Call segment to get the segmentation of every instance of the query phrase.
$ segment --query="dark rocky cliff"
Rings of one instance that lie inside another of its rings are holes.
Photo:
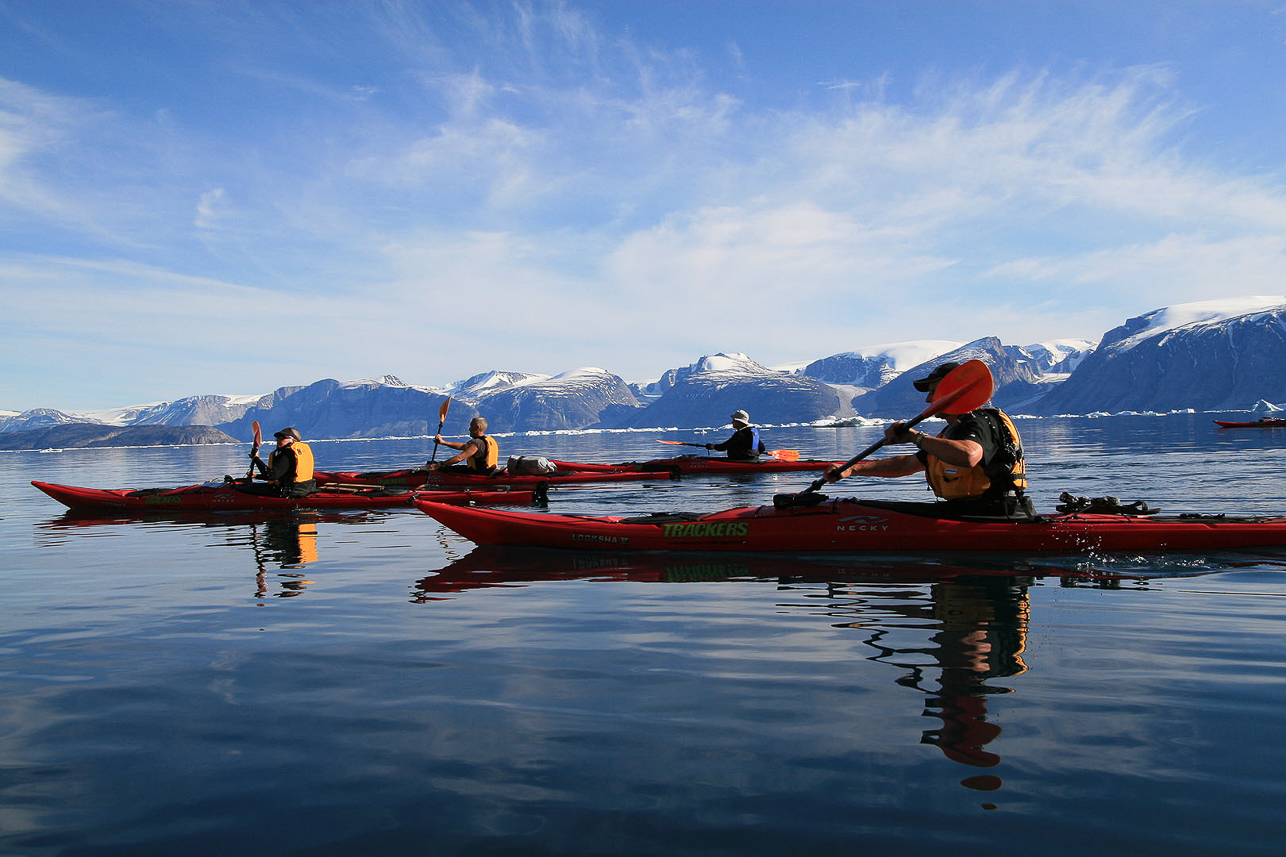
[[[1286,396],[1286,307],[1213,322],[1199,322],[1147,335],[1148,325],[1155,313],[1137,317],[1108,333],[1095,351],[1084,359],[1063,384],[1054,387],[1031,408],[1032,413],[1045,414],[1135,411],[1208,410],[1247,409],[1260,399],[1282,403]]]

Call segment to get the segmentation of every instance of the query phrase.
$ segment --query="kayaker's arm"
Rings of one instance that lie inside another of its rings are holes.
[[[432,470],[458,463],[479,452],[478,440],[474,439],[464,442],[454,442],[441,439],[440,435],[436,435],[435,441],[450,448],[461,450],[458,454],[442,462],[430,462],[426,465],[426,469]]]
[[[260,477],[273,484],[277,484],[292,474],[295,463],[294,452],[288,445],[275,451],[270,469],[257,455],[253,460],[254,465],[257,469]]]
[[[896,478],[924,471],[925,467],[915,455],[901,455],[878,459],[863,459],[846,468],[832,468],[824,473],[824,479],[828,482],[834,482],[853,474],[865,476]]]
[[[984,453],[982,445],[972,440],[955,440],[934,436],[922,432],[912,431],[903,433],[908,437],[903,442],[913,443],[917,448],[948,464],[960,467],[973,467],[982,462]]]
[[[885,445],[911,443],[924,453],[931,455],[948,464],[960,467],[972,467],[980,463],[983,457],[983,447],[974,440],[954,440],[938,437],[914,430],[908,430],[903,422],[891,424],[885,431]],[[827,482],[834,482],[853,474],[882,477],[896,478],[924,471],[927,465],[915,454],[878,459],[864,459],[846,468],[832,468],[823,475]]]

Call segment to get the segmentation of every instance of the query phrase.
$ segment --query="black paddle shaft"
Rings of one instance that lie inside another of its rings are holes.
[[[842,470],[851,466],[866,458],[887,444],[887,438],[882,438],[847,461],[838,469]],[[811,483],[801,494],[807,494],[815,492],[828,483],[823,476]],[[922,413],[904,424],[905,428],[909,430],[930,416],[930,413]]]

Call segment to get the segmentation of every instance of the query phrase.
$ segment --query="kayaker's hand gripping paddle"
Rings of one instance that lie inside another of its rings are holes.
[[[939,383],[935,392],[937,396],[920,414],[904,424],[907,430],[925,420],[950,408],[952,413],[968,413],[980,407],[990,399],[994,389],[993,379],[988,366],[979,359],[965,362],[949,372]],[[868,457],[887,443],[887,438],[882,438],[840,466],[841,471]],[[828,483],[824,477],[813,481],[808,488],[796,495],[781,495],[782,497],[799,498],[815,492]]]

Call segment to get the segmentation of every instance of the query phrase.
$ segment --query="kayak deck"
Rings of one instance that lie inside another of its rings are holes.
[[[740,461],[719,457],[694,454],[653,459],[640,462],[627,462],[600,464],[555,460],[555,465],[562,469],[589,472],[631,471],[654,472],[674,471],[683,475],[741,473],[768,473],[822,471],[842,462],[813,459],[788,460],[772,458],[762,458],[756,461]]]
[[[1279,428],[1286,427],[1286,419],[1278,418],[1266,418],[1255,421],[1230,421],[1214,420],[1214,422],[1222,428]]]
[[[512,474],[502,471],[491,475],[473,474],[439,470],[401,469],[402,470],[362,472],[320,471],[314,475],[319,485],[352,485],[418,487],[428,484],[457,487],[474,486],[526,486],[544,483],[550,486],[603,482],[637,481],[674,478],[675,473],[670,471],[631,471],[619,469],[598,470],[585,472],[562,469],[549,474]]]
[[[100,489],[52,484],[33,480],[32,485],[57,501],[73,509],[113,509],[159,511],[259,510],[304,508],[315,509],[372,509],[410,507],[417,492],[380,487],[356,490],[321,490],[303,497],[279,497],[258,495],[239,490],[236,483],[185,486],[171,489]],[[544,491],[538,487],[533,489],[478,491],[424,492],[440,503],[515,503],[527,504],[543,501]]]
[[[809,507],[744,507],[707,514],[664,513],[634,517],[603,517],[531,513],[447,506],[418,496],[415,506],[477,545],[521,545],[582,549],[771,552],[925,552],[950,551],[1091,553],[1095,552],[1199,550],[1286,545],[1286,517],[1232,518],[1220,516],[1142,517],[1119,514],[1064,514],[1023,519],[942,517],[939,504],[829,500]]]

